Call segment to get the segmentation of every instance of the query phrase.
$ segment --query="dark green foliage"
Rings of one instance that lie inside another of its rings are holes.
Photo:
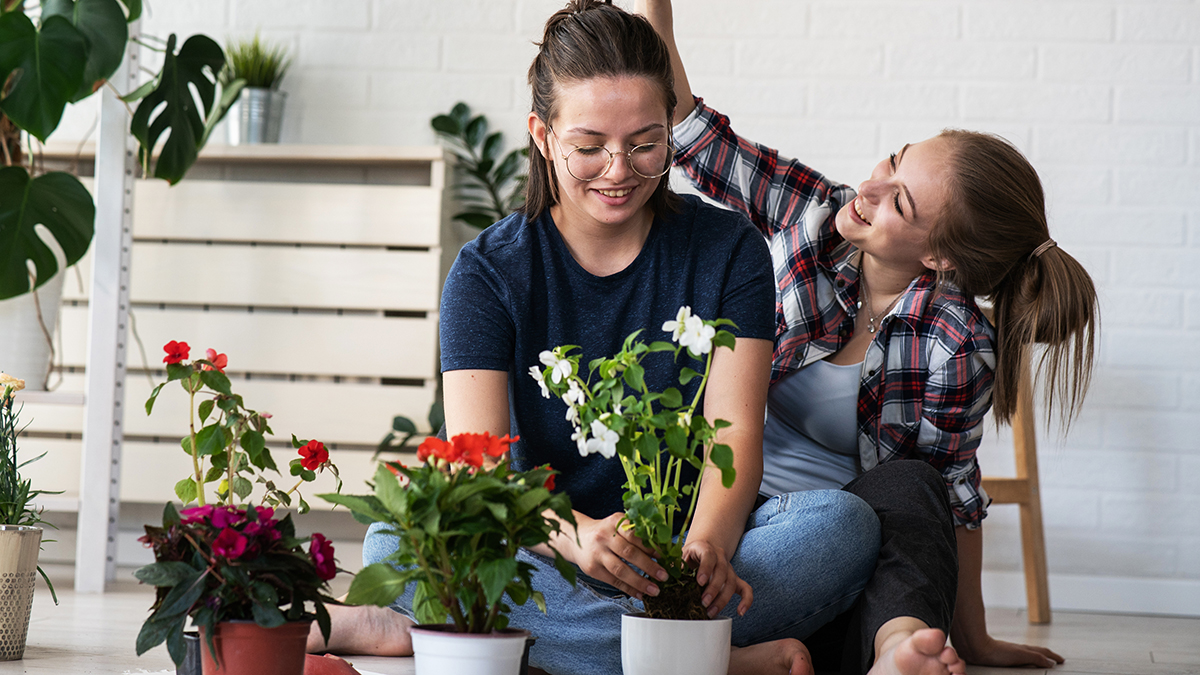
[[[447,114],[439,115],[431,120],[432,129],[446,142],[457,159],[456,198],[467,208],[453,217],[474,227],[482,229],[512,213],[524,203],[527,175],[521,171],[528,155],[527,148],[513,150],[501,158],[504,144],[502,132],[488,133],[488,120],[483,114],[472,116],[468,104],[460,102]]]

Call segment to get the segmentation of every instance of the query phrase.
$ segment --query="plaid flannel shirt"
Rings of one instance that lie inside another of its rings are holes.
[[[880,325],[862,363],[858,404],[859,460],[864,471],[892,459],[922,459],[943,473],[956,523],[977,529],[991,500],[981,488],[976,452],[981,439],[984,417],[990,407],[995,362],[994,332],[972,299],[953,286],[938,288],[933,272],[915,278]],[[808,364],[836,353],[851,339],[855,324],[860,252],[837,233],[834,218],[838,210],[857,195],[849,186],[837,184],[797,161],[780,158],[774,150],[743,140],[732,131],[728,118],[707,107],[698,97],[696,111],[673,129],[678,151],[675,162],[705,195],[747,215],[769,241],[777,287],[777,331],[771,382]]]

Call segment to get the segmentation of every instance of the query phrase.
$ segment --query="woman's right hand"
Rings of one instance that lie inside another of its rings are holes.
[[[635,566],[660,581],[665,581],[668,576],[666,571],[654,561],[649,550],[630,530],[619,526],[623,515],[619,512],[603,519],[593,519],[576,512],[578,542],[566,527],[554,543],[554,548],[567,559],[579,566],[584,573],[600,581],[607,583],[633,597],[643,601],[645,595],[656,596],[659,592],[657,585],[630,566]]]

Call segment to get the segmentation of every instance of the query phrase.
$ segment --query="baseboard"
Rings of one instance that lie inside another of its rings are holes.
[[[1200,580],[1138,578],[1051,574],[1049,579],[1051,610],[1069,610],[1143,614],[1155,614],[1200,617]],[[984,601],[987,606],[1024,608],[1026,604],[1024,575],[1019,572],[983,571],[982,583]]]

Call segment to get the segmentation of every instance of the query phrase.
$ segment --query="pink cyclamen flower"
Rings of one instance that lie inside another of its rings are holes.
[[[203,370],[216,370],[223,373],[225,368],[227,365],[227,355],[217,353],[216,350],[210,348],[206,350],[207,360],[211,362],[212,366],[204,365]]]
[[[180,512],[182,518],[181,523],[187,525],[203,522],[210,518],[215,508],[211,505],[199,506],[186,509]]]
[[[246,538],[235,530],[231,528],[224,528],[213,542],[212,546],[213,554],[219,557],[223,557],[229,560],[234,560],[241,556],[246,550],[248,542]]]
[[[311,540],[310,551],[317,573],[318,577],[325,581],[332,579],[337,573],[336,564],[334,558],[334,550],[332,545],[321,533],[314,533]]]

